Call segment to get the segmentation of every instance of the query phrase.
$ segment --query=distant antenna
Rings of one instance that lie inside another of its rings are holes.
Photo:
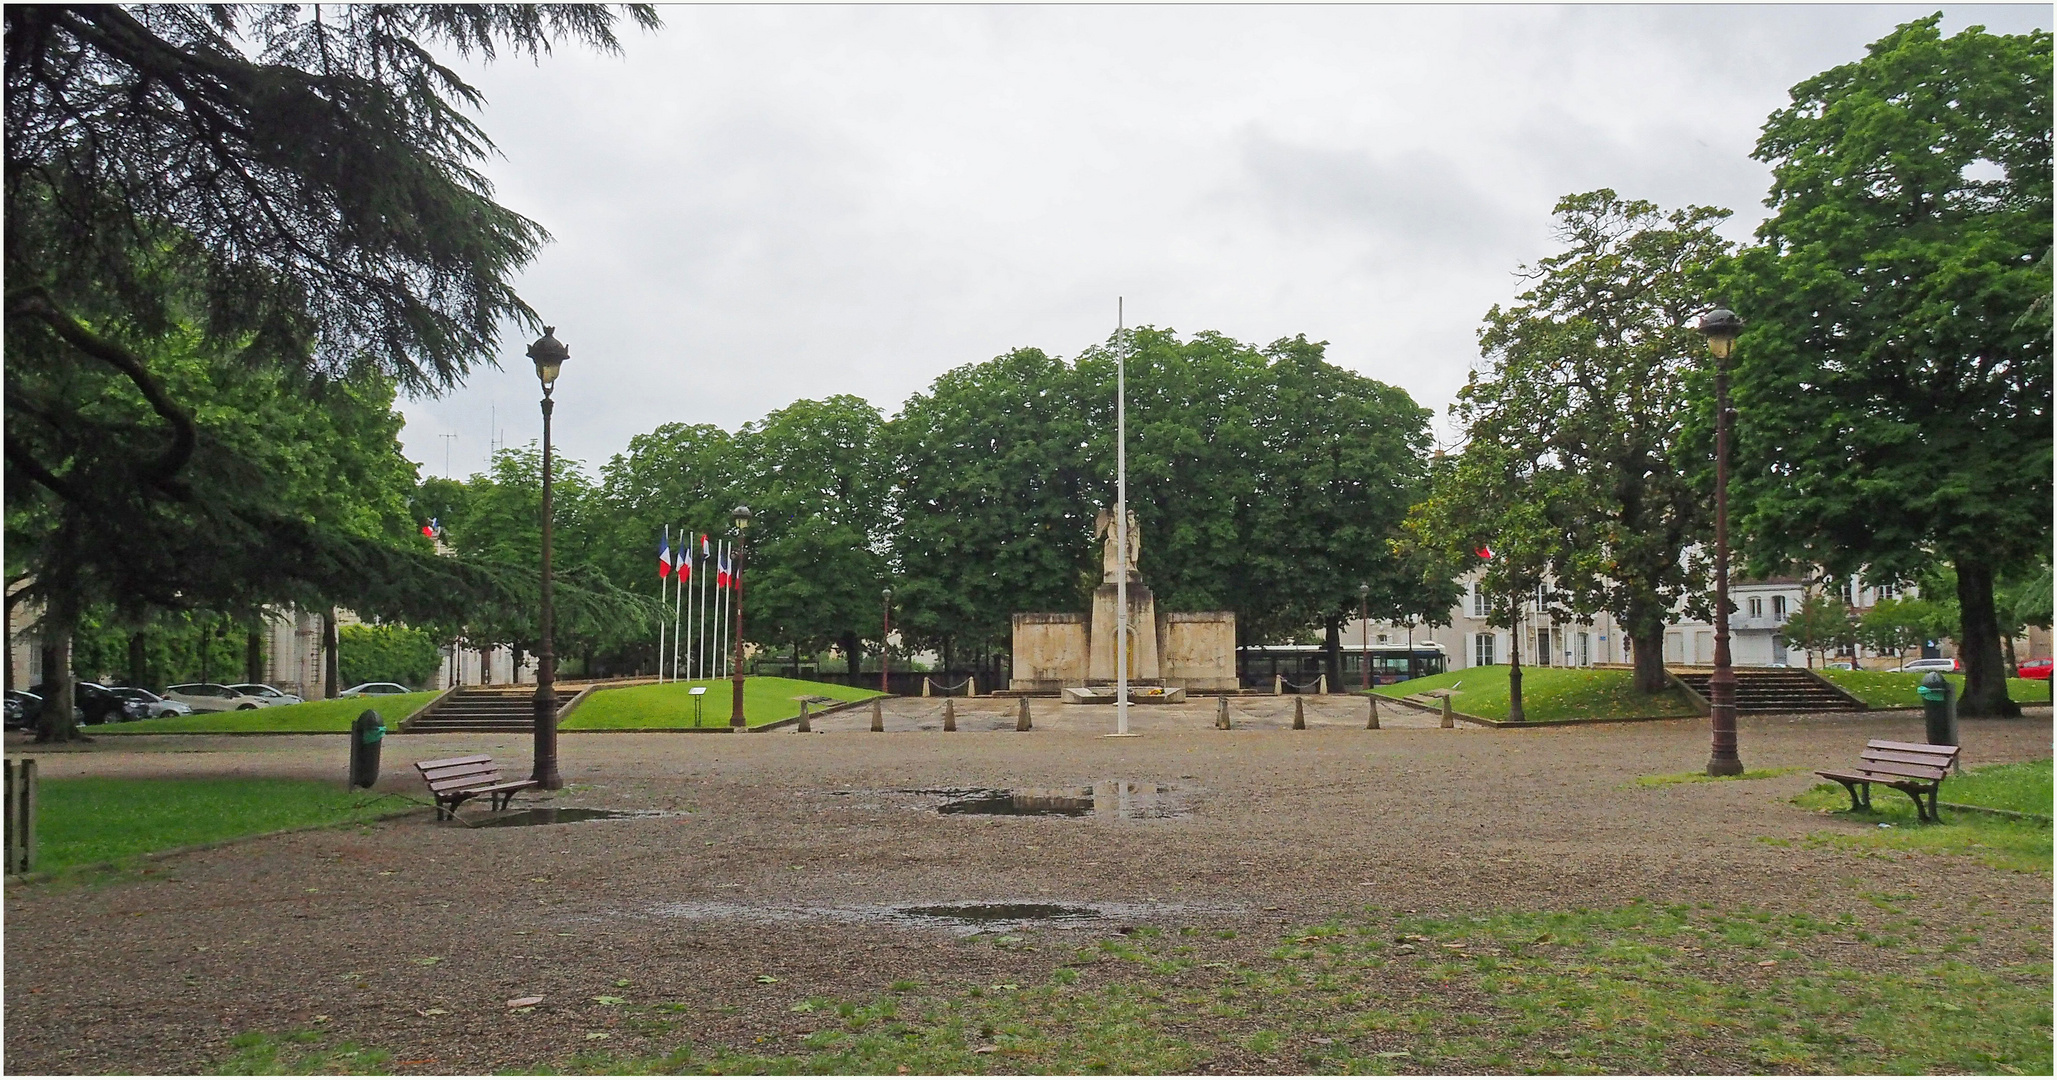
[[[497,405],[495,401],[491,407],[491,418],[489,428],[489,456],[497,452],[500,447],[499,434],[497,423]]]
[[[446,441],[446,478],[452,478],[451,448],[458,435],[454,433],[447,433],[437,436]]]

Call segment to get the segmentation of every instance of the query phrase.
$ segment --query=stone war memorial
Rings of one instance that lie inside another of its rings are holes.
[[[1120,575],[1126,575],[1129,624],[1128,658],[1133,700],[1180,701],[1186,692],[1234,692],[1237,688],[1235,661],[1235,617],[1233,611],[1158,612],[1153,595],[1139,574],[1140,531],[1133,513],[1129,514],[1126,551],[1120,549],[1114,511],[1103,508],[1095,519],[1095,534],[1103,539],[1103,581],[1095,590],[1091,612],[1017,612],[1012,619],[1012,688],[1019,692],[1064,694],[1067,701],[1086,704],[1114,700]]]

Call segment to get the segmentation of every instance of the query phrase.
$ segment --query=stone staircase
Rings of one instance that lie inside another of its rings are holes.
[[[1797,668],[1738,667],[1733,669],[1737,679],[1736,704],[1738,713],[1784,713],[1862,711],[1865,705],[1809,670]],[[1671,673],[1702,699],[1708,699],[1711,669],[1671,669]]]
[[[466,687],[442,697],[407,721],[401,731],[406,734],[428,734],[452,732],[533,732],[535,716],[534,687]],[[560,695],[560,707],[565,699]]]

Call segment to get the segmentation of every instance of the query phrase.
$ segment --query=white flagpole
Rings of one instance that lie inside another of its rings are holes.
[[[729,552],[734,548],[732,542],[718,543],[719,558],[730,567],[731,582],[718,588],[720,636],[718,640],[717,651],[722,664],[723,677],[733,677],[734,673],[730,651],[733,634],[727,618],[734,601],[731,595],[733,568]]]
[[[686,635],[685,656],[686,678],[690,681],[694,676],[694,614],[691,608],[693,597],[691,591],[691,577],[686,586],[685,602],[687,606],[683,623]],[[688,543],[688,560],[687,565],[697,571],[690,543]]]
[[[713,677],[718,679],[726,677],[726,655],[724,647],[727,629],[724,614],[726,606],[725,592],[720,583],[719,567],[722,559],[722,540],[714,543],[713,564],[717,568],[711,593],[714,616],[711,660]]]
[[[664,680],[664,652],[665,630],[660,617],[658,629],[659,633],[657,648],[656,667],[657,681],[661,684]],[[666,577],[660,577],[660,607],[665,597],[666,589],[669,583]],[[664,549],[668,551],[669,547],[669,529],[668,524],[664,526],[663,536]]]
[[[1128,517],[1126,507],[1125,409],[1125,371],[1126,343],[1121,339],[1126,326],[1123,298],[1118,297],[1117,366],[1117,497],[1116,520],[1117,547],[1119,553],[1117,585],[1118,629],[1117,643],[1117,735],[1128,735],[1129,679],[1128,644],[1130,635],[1126,562],[1128,555]]]
[[[712,561],[702,554],[702,577],[699,587],[701,603],[701,617],[702,621],[700,670],[703,678],[712,678],[711,655],[711,640],[714,629],[714,624],[710,617],[710,609],[709,576],[712,572]]]
[[[682,615],[682,606],[686,587],[685,582],[678,577],[678,562],[675,558],[673,574],[676,584],[674,594],[674,626],[672,642],[672,680],[679,681],[680,636],[684,626]]]

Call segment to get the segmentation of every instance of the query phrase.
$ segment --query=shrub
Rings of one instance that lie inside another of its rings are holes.
[[[375,681],[395,682],[414,688],[426,684],[442,662],[438,644],[424,632],[400,626],[352,625],[339,629],[340,675],[344,687]]]

